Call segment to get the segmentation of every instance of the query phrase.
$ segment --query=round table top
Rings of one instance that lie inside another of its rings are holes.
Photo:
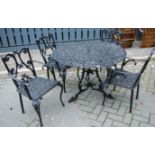
[[[98,40],[94,41],[85,41],[75,42],[63,43],[66,45],[62,46],[59,46],[54,50],[52,55],[54,59],[60,63],[61,64],[72,67],[92,68],[101,67],[111,67],[111,66],[116,64],[123,60],[125,57],[126,59],[126,54],[125,49],[119,46],[114,43],[105,42]]]

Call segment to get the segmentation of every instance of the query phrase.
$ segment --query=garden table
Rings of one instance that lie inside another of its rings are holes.
[[[102,82],[99,76],[98,68],[105,67],[105,68],[109,68],[118,63],[126,58],[126,54],[125,49],[124,49],[118,45],[112,42],[105,42],[98,40],[94,40],[92,41],[83,41],[75,42],[63,43],[63,45],[57,46],[56,50],[54,50],[52,55],[55,60],[59,63],[67,66],[81,68],[83,69],[81,79],[80,77],[79,84],[79,91],[75,96],[70,99],[70,102],[75,100],[79,95],[80,94],[88,89],[88,87],[92,87],[94,89],[94,84],[90,79],[90,75],[94,73],[95,73],[97,78],[98,78],[100,84],[98,89],[95,90],[100,90],[101,88],[101,84]],[[86,80],[86,84],[81,84],[84,79]]]

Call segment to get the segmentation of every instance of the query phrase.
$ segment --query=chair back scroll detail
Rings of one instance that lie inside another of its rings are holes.
[[[31,55],[29,49],[30,48],[24,48],[22,49],[18,52],[16,52],[18,56],[20,61],[21,61],[22,65],[29,69],[32,73],[34,77],[35,76],[36,77],[37,76],[34,66]],[[24,59],[26,59],[25,55],[27,55],[27,58],[26,63]]]
[[[18,62],[16,56],[17,51],[12,52],[14,53],[4,55],[2,58],[2,62],[3,62],[5,67],[8,72],[8,73],[11,77],[11,78],[17,89],[20,87],[23,87],[26,91],[27,94],[30,99],[31,99],[31,96],[27,87],[27,82],[29,78],[27,75],[27,80],[24,79],[26,79],[25,75],[21,75],[23,76],[19,79],[18,77],[17,79],[18,73],[18,69],[22,68],[24,66]],[[10,65],[9,62],[10,61],[13,60],[13,63],[12,61]],[[13,66],[15,67],[12,67]]]
[[[3,62],[5,67],[10,75],[16,77],[17,77],[18,72],[18,68],[22,67],[21,66],[17,61],[17,60],[14,54],[8,54],[4,56],[3,55],[2,60]],[[13,60],[13,64],[9,65],[9,61],[12,59]],[[14,65],[14,67],[11,66]]]

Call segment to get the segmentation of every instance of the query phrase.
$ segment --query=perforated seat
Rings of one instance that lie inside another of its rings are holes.
[[[53,67],[59,70],[59,72],[63,72],[67,69],[70,68],[66,66],[59,63],[57,66],[55,62],[47,62],[45,66],[46,66],[50,69],[52,69],[52,67]],[[59,69],[58,67],[59,65]]]
[[[22,113],[25,113],[22,96],[26,96],[27,97],[32,101],[32,105],[37,114],[39,118],[40,124],[40,126],[43,126],[43,124],[40,109],[40,101],[45,94],[52,90],[55,86],[59,86],[61,88],[60,95],[60,100],[62,104],[62,106],[65,106],[62,100],[63,86],[59,81],[46,79],[41,77],[38,77],[35,70],[33,62],[37,62],[38,61],[33,61],[30,53],[29,48],[24,48],[19,51],[14,52],[11,54],[7,54],[2,57],[2,60],[17,89],[17,93],[18,91],[20,101]],[[25,74],[19,75],[18,74],[18,69],[22,68],[20,67],[25,67],[31,71],[32,75],[30,78],[30,76]],[[14,65],[10,65],[9,61],[12,60],[14,63]],[[18,56],[19,63],[17,60],[16,56]]]
[[[103,88],[108,86],[109,85],[114,85],[114,89],[117,85],[118,86],[129,89],[130,91],[131,89],[130,103],[130,107],[129,111],[131,114],[132,110],[133,99],[134,93],[134,89],[137,87],[136,99],[138,99],[140,84],[140,80],[141,76],[146,68],[152,56],[155,49],[153,49],[148,57],[145,62],[143,66],[140,71],[141,72],[135,73],[134,73],[123,70],[123,68],[119,69],[114,69],[116,70],[110,69],[109,70],[108,76],[106,81],[103,81],[102,86]],[[104,105],[104,100],[103,103]]]
[[[28,88],[30,94],[33,100],[39,99],[45,94],[52,89],[58,84],[58,82],[54,80],[50,80],[38,77],[32,79],[26,84],[28,84],[27,88]],[[28,95],[26,91],[23,87],[19,87],[18,89],[17,87],[17,90],[20,94],[25,96],[28,97]]]
[[[64,88],[64,92],[66,92],[65,82],[66,78],[66,71],[69,67],[65,65],[61,64],[60,64],[57,62],[55,60],[52,56],[52,51],[56,49],[56,46],[54,38],[52,34],[48,34],[48,36],[43,36],[38,39],[40,40],[36,40],[36,42],[38,46],[39,50],[45,64],[46,65],[43,65],[47,67],[47,76],[49,80],[50,76],[50,71],[52,74],[54,79],[56,80],[55,71],[56,68],[59,72],[61,72],[60,76],[61,76],[63,82]],[[47,55],[47,51],[49,50],[51,52],[50,55]]]
[[[111,75],[111,80],[110,78],[109,84],[115,85],[129,89],[132,89],[133,88],[136,81],[139,75],[139,73],[131,73],[127,71],[116,70],[112,72]]]

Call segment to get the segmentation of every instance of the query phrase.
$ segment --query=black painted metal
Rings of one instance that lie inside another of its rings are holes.
[[[82,68],[82,73],[81,77],[79,81],[79,92],[73,97],[68,101],[71,102],[75,100],[81,93],[85,91],[90,87],[93,89],[101,91],[102,87],[101,80],[99,76],[98,69],[98,68],[103,67],[110,67],[115,64],[116,64],[121,61],[126,57],[126,53],[124,49],[112,42],[104,42],[99,40],[97,41],[87,41],[77,42],[67,43],[63,46],[61,46],[57,47],[57,49],[53,51],[53,55],[52,55],[55,60],[62,64],[64,64],[67,66],[73,67]],[[95,73],[99,83],[95,89],[95,84],[90,80],[90,76]],[[82,82],[84,80],[86,81],[86,85],[83,85]]]
[[[55,87],[57,86],[61,87],[60,96],[60,100],[62,104],[62,106],[65,106],[62,100],[63,85],[59,82],[55,80],[50,80],[43,78],[37,77],[36,72],[34,67],[32,58],[30,52],[28,48],[25,48],[18,52],[19,51],[17,51],[12,54],[8,54],[3,56],[2,59],[3,62],[16,87],[17,87],[17,92],[19,93],[19,97],[22,111],[24,114],[24,107],[23,103],[22,96],[26,96],[27,97],[32,101],[32,105],[34,108],[39,118],[40,122],[40,126],[43,126],[40,110],[40,101],[45,94],[46,94]],[[18,69],[22,67],[25,67],[29,69],[32,73],[33,76],[29,76],[25,74],[24,74],[20,76],[18,74]],[[14,62],[14,67],[12,67],[12,63],[10,68],[9,64],[9,61],[11,58]],[[25,63],[25,57],[24,58],[24,61],[22,55],[26,56],[24,55],[26,54],[28,59]],[[17,60],[16,56],[18,56],[20,63]]]
[[[21,107],[22,113],[25,113],[23,102],[22,96],[19,92],[19,96]]]
[[[128,71],[122,69],[118,69],[112,70],[114,69],[109,69],[110,71],[108,72],[110,72],[106,82],[107,82],[107,84],[121,87],[131,90],[130,105],[129,113],[130,112],[132,112],[133,96],[134,90],[137,86],[137,90],[136,99],[138,99],[139,89],[140,84],[140,80],[141,76],[146,68],[152,56],[155,49],[153,49],[148,57],[145,62],[141,70],[137,73],[128,72]],[[135,63],[135,60],[134,61]]]
[[[101,40],[105,42],[115,42],[114,37],[114,35],[116,35],[117,30],[112,28],[104,28],[106,29],[101,29],[100,34],[101,32]],[[117,43],[117,42],[116,41],[116,43]]]
[[[99,41],[94,40],[96,41],[85,41],[77,42],[63,43],[62,47],[61,44],[57,49],[53,51],[53,58],[61,64],[72,67],[90,68],[103,67],[111,67],[111,66],[116,64],[121,61],[126,57],[126,54],[125,49],[122,48],[114,43],[105,42],[98,40]]]
[[[31,55],[29,49],[30,48],[24,48],[18,52],[14,52],[17,53],[18,56],[20,60],[22,65],[23,65],[30,70],[31,70],[31,71],[34,77],[35,76],[36,77],[37,76],[34,66]],[[27,62],[25,62],[25,61],[27,57]]]
[[[47,75],[48,79],[50,77],[49,72],[49,70],[52,74],[54,79],[56,79],[56,78],[55,74],[54,69],[57,69],[59,72],[63,82],[64,88],[64,92],[66,92],[65,82],[66,80],[66,71],[69,67],[62,64],[59,64],[58,61],[57,61],[52,57],[52,53],[56,48],[56,44],[54,38],[52,34],[48,34],[48,36],[43,36],[36,41],[37,44],[41,55],[44,61],[45,65],[44,65],[47,69]],[[50,52],[48,55],[47,50],[50,50]]]
[[[132,88],[131,90],[130,103],[129,113],[133,112],[132,111],[133,102],[134,90]]]
[[[138,99],[139,95],[140,83],[137,85],[137,88],[136,99]]]
[[[38,46],[40,53],[44,61],[45,65],[47,69],[47,75],[48,79],[50,75],[49,74],[49,70],[52,74],[54,79],[56,79],[55,75],[54,68],[58,68],[56,63],[54,59],[51,56],[52,52],[52,49],[53,51],[55,47],[56,49],[56,45],[52,34],[50,34],[46,37],[44,36],[40,38],[38,39],[40,40],[36,40],[36,42]],[[49,52],[51,52],[48,56],[47,51],[49,48],[51,51]]]
[[[127,63],[132,62],[133,62],[135,66],[137,64],[135,59],[127,58],[125,58],[122,63],[121,68],[122,71],[123,69],[123,68]],[[118,66],[114,67],[117,68],[117,67]]]

